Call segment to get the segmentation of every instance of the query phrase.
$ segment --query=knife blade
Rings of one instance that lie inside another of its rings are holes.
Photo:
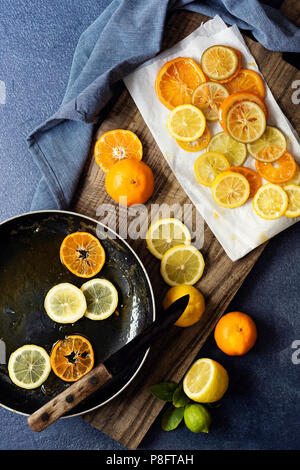
[[[105,367],[114,375],[116,375],[123,370],[128,364],[131,357],[136,358],[139,352],[146,351],[157,338],[173,324],[177,321],[187,307],[189,300],[189,295],[185,295],[173,303],[166,311],[161,313],[160,317],[155,321],[141,333],[115,353],[110,356],[104,363]]]
[[[130,360],[132,357],[136,358],[139,353],[146,351],[155,340],[173,324],[177,321],[187,307],[189,300],[189,295],[186,295],[174,302],[166,311],[161,313],[160,317],[156,320],[141,333],[102,363],[96,366],[92,371],[85,375],[79,380],[71,385],[28,417],[28,425],[32,430],[40,432],[50,425],[100,388],[107,382],[130,365]]]

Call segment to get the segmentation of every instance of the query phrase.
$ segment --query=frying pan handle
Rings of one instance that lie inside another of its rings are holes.
[[[92,394],[113,377],[103,364],[99,364],[98,366],[79,380],[70,386],[39,409],[28,417],[28,426],[34,431],[40,432],[46,428],[69,411],[86,398]]]

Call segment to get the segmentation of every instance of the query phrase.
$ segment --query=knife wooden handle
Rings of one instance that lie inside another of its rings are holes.
[[[100,364],[87,374],[51,400],[31,415],[28,418],[28,426],[34,431],[40,432],[46,428],[92,394],[113,377],[103,364]]]

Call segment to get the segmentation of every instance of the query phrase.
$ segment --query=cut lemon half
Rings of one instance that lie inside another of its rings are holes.
[[[286,210],[284,215],[290,218],[300,217],[300,186],[298,186],[293,184],[289,184],[283,187],[283,188],[286,193],[287,193],[288,199],[288,206]]]
[[[107,318],[112,315],[115,311],[117,307],[118,303],[118,293],[114,285],[109,281],[105,279],[93,279],[88,281],[81,286],[81,290],[86,298],[87,308],[84,315],[88,318],[92,320],[103,320]]]
[[[221,45],[216,45],[210,47],[203,52],[201,60],[201,66],[204,73],[209,79],[216,80],[225,80],[232,76],[236,72],[239,65],[239,61],[238,57],[236,53],[232,48]]]
[[[276,219],[282,216],[286,211],[288,207],[288,196],[282,187],[271,183],[261,186],[258,190],[253,199],[253,207],[256,213],[261,217],[265,219],[272,220]]]
[[[247,149],[245,144],[238,142],[232,138],[224,132],[221,132],[214,135],[211,139],[207,148],[208,152],[219,152],[223,154],[226,158],[231,166],[241,166],[245,162],[247,155]]]
[[[226,369],[218,362],[207,358],[203,358],[196,361],[190,368],[186,374],[183,381],[183,388],[186,395],[193,401],[205,403],[215,402],[221,399],[227,390],[228,389],[229,379]]]
[[[229,95],[229,93],[226,88],[222,85],[218,83],[214,82],[206,82],[202,84],[194,91],[192,99],[192,104],[198,107],[204,114],[207,120],[212,121],[218,120],[219,110],[222,103]]]
[[[179,220],[174,218],[167,218],[158,220],[151,225],[147,233],[146,238],[147,247],[152,254],[158,259],[162,259],[163,256],[169,249],[179,245],[190,245],[191,241],[191,237],[189,229]]]
[[[216,177],[221,173],[226,170],[230,168],[230,164],[226,158],[222,153],[218,152],[206,152],[198,157],[194,165],[194,172],[197,180],[200,184],[211,187]]]
[[[267,126],[264,133],[259,139],[254,142],[247,145],[247,148],[250,155],[257,160],[268,163],[273,162],[279,159],[285,152],[287,147],[287,143],[285,137],[281,131],[275,127],[271,126]]]
[[[87,305],[85,297],[82,291],[74,285],[67,283],[61,283],[50,289],[45,298],[44,306],[47,314],[54,321],[60,323],[73,323],[83,317],[87,308]]]
[[[204,115],[202,111],[195,106],[187,104],[187,105],[178,106],[171,111],[169,115],[167,123],[167,127],[171,135],[176,139],[187,142],[196,140],[201,137],[204,132],[206,125],[206,120]]]
[[[226,120],[226,127],[227,131],[231,137],[239,142],[246,143],[254,142],[260,138],[266,129],[266,120],[265,113],[259,105],[251,101],[241,101],[231,107],[228,112]]]
[[[50,359],[46,351],[41,347],[34,345],[24,345],[12,353],[9,359],[8,366],[8,370],[9,376],[12,382],[19,387],[26,389],[33,389],[38,387],[44,383],[48,377],[51,370]]]
[[[168,250],[163,256],[161,263],[161,275],[166,283],[171,286],[176,286],[181,284],[192,285],[196,283],[202,276],[205,264],[202,254],[193,246],[179,245]]]
[[[250,185],[248,181],[245,176],[239,173],[227,171],[218,176],[215,180],[212,186],[212,195],[215,202],[219,205],[226,208],[234,208],[238,207],[242,205],[246,202],[249,197],[250,191]]]
[[[184,150],[190,152],[195,152],[200,151],[206,148],[210,140],[210,131],[208,126],[206,125],[204,132],[201,137],[200,137],[196,140],[188,142],[183,142],[177,139],[176,140],[177,144]]]

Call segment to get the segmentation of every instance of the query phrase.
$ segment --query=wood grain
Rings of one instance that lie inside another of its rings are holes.
[[[225,310],[263,250],[263,244],[242,259],[233,263],[227,256],[209,228],[205,225],[203,253],[206,263],[205,274],[197,285],[206,297],[206,308],[204,316],[199,323],[191,328],[173,330],[153,346],[142,370],[126,390],[111,402],[103,407],[84,416],[85,420],[132,450],[137,447],[162,408],[164,403],[151,397],[148,390],[149,386],[162,380],[180,380],[199,351],[218,320]],[[161,153],[128,92],[124,91],[100,127],[95,138],[104,132],[119,127],[129,129],[137,133],[144,145],[144,161],[150,165],[155,175],[155,192],[148,205],[154,202],[159,204],[166,203],[192,204],[177,182]],[[259,44],[246,37],[246,41],[280,106],[298,131],[300,127],[298,108],[291,101],[292,90],[291,85],[292,81],[300,78],[300,73],[290,65],[282,61],[281,54],[268,51]],[[96,218],[97,207],[103,203],[112,203],[104,189],[104,175],[97,166],[91,153],[72,208],[80,213]],[[199,14],[187,12],[175,13],[169,18],[163,43],[163,48],[170,47],[189,34],[208,18]],[[146,267],[151,280],[158,305],[167,289],[161,278],[159,271],[159,263],[146,249],[144,240],[129,241]],[[196,217],[195,207],[192,214]],[[113,216],[108,213],[108,219]]]

